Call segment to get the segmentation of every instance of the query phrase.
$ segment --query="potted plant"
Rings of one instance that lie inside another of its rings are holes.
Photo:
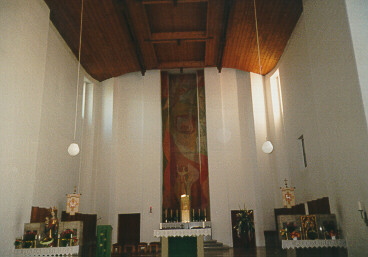
[[[246,239],[245,242],[245,247],[249,247],[249,244],[251,240],[254,236],[254,230],[255,232],[254,226],[253,215],[253,211],[251,210],[247,210],[244,206],[244,209],[240,209],[240,212],[236,214],[237,218],[237,222],[234,228],[236,231],[239,238],[241,238],[242,237]]]

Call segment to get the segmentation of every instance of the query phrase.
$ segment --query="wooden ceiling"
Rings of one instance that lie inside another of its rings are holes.
[[[190,68],[217,67],[220,72],[222,67],[238,69],[257,73],[266,74],[274,68],[281,56],[289,38],[302,12],[302,0],[256,0],[257,19],[258,27],[261,63],[262,68],[260,73],[258,54],[254,6],[254,0],[84,0],[84,5],[81,64],[90,75],[99,81],[131,72],[140,71],[144,74],[146,70],[155,69]],[[78,56],[80,26],[81,0],[45,0],[51,11],[51,20],[75,55]]]

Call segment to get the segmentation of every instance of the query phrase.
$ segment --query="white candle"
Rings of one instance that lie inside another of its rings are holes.
[[[362,207],[360,200],[359,202],[358,200],[358,209],[359,211],[363,210]]]
[[[309,204],[305,203],[305,211],[306,215],[309,215],[309,212],[308,205]]]

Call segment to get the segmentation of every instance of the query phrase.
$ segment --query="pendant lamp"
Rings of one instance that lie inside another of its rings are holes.
[[[80,76],[80,63],[81,51],[82,39],[83,11],[83,0],[82,0],[81,9],[80,28],[79,47],[78,62],[78,66],[77,85],[76,101],[75,105],[76,107],[75,116],[74,133],[74,137],[73,141],[68,148],[68,151],[69,155],[74,156],[78,155],[80,151],[80,149],[78,143],[76,143],[76,125],[77,121],[78,105],[79,82]]]

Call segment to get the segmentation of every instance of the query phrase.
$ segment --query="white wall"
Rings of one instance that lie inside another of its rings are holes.
[[[33,191],[35,184],[35,176],[42,103],[43,85],[44,80],[48,30],[49,24],[49,11],[44,1],[23,1],[5,0],[0,2],[0,30],[2,35],[0,41],[0,120],[0,172],[1,176],[0,183],[0,256],[10,256],[12,250],[15,237],[22,235],[24,222],[29,222]]]
[[[257,157],[255,149],[255,137],[251,94],[250,77],[248,73],[231,69],[224,69],[219,74],[215,68],[207,68],[205,72],[206,100],[208,153],[211,211],[211,220],[213,224],[212,238],[220,241],[228,245],[232,245],[231,223],[231,210],[237,210],[246,206],[246,208],[255,210],[257,245],[264,245],[263,230],[263,218],[262,209],[256,204],[257,170]]]
[[[113,86],[113,120],[110,122],[110,106],[107,112],[107,123],[112,125],[112,154],[111,159],[112,167],[107,166],[110,171],[109,176],[98,181],[110,187],[109,223],[113,225],[113,242],[117,241],[117,224],[118,214],[141,213],[141,242],[158,241],[153,236],[153,230],[158,228],[160,220],[161,200],[161,171],[162,167],[161,144],[161,96],[160,71],[148,71],[143,78],[140,73],[132,73],[103,82],[103,87],[107,86],[109,92],[104,95],[104,99],[111,98],[111,90]],[[153,213],[148,212],[152,205]],[[106,189],[100,187],[105,193]],[[104,181],[110,178],[109,182]],[[102,171],[104,166],[100,166]]]
[[[80,209],[81,213],[94,213],[94,198],[91,192],[94,188],[93,163],[94,139],[93,98],[94,83],[86,87],[85,116],[82,120],[83,81],[85,76],[96,84],[98,84],[81,69],[78,91],[78,104],[76,140],[80,147],[81,151],[79,155],[71,157],[66,150],[74,138],[74,123],[76,107],[77,81],[77,68],[78,62],[51,22],[49,24],[46,59],[46,67],[43,93],[41,122],[37,155],[36,185],[34,189],[32,206],[48,207],[57,206],[60,215],[61,211],[66,209],[66,194],[73,192],[75,186],[80,186],[79,191],[83,194]],[[81,179],[79,184],[79,168]],[[80,158],[83,159],[80,165]]]
[[[30,218],[31,206],[49,207],[54,206],[58,207],[60,212],[65,209],[65,194],[72,191],[78,180],[79,157],[73,158],[67,154],[67,148],[73,139],[77,70],[77,61],[67,46],[49,20],[49,10],[46,4],[42,0],[19,1],[6,1],[0,1],[0,28],[2,35],[0,42],[0,85],[1,89],[0,100],[0,116],[2,121],[0,125],[0,157],[1,176],[0,185],[0,217],[2,221],[0,225],[0,256],[11,256],[14,239],[22,236],[24,224],[29,222]],[[80,116],[79,112],[77,141],[79,141],[81,130]],[[86,72],[81,71],[81,83]],[[81,106],[81,93],[80,89],[79,106]]]
[[[360,217],[357,204],[358,199],[367,205],[368,162],[366,160],[368,153],[366,146],[368,142],[367,127],[359,81],[345,5],[343,0],[328,0],[324,1],[312,0],[305,0],[304,5],[304,11],[295,29],[287,47],[278,65],[280,73],[284,113],[283,118],[283,126],[277,129],[285,131],[284,148],[287,157],[284,161],[289,168],[290,179],[296,188],[298,202],[303,202],[325,196],[329,197],[333,213],[337,214],[339,225],[348,244],[349,256],[362,256],[368,252],[368,246],[366,237],[367,229]],[[300,155],[298,137],[304,134],[308,168],[303,168]],[[270,125],[273,121],[270,97],[269,83],[267,83]],[[274,136],[281,132],[271,125],[271,131]],[[269,81],[269,75],[265,81]]]
[[[363,101],[367,123],[368,123],[368,72],[367,74],[368,66],[368,50],[367,46],[368,36],[368,30],[366,29],[368,25],[368,1],[362,0],[345,0],[348,17],[350,28],[357,67],[360,85]]]
[[[101,96],[105,104],[100,104],[104,110],[98,115],[105,115],[101,126],[108,129],[98,129],[100,149],[107,149],[99,152],[97,174],[105,174],[98,178],[96,210],[101,218],[106,222],[113,225],[113,241],[116,242],[118,214],[131,213],[141,213],[141,241],[158,241],[153,236],[153,230],[158,228],[160,220],[162,181],[162,156],[161,85],[159,71],[150,71],[143,77],[138,73],[131,73],[102,82],[104,91]],[[263,230],[264,219],[263,214],[262,197],[255,194],[262,189],[257,178],[257,158],[250,83],[249,73],[225,68],[220,75],[216,69],[205,69],[206,99],[208,138],[209,172],[211,208],[211,213],[213,225],[213,238],[232,246],[231,223],[231,210],[237,210],[245,204],[247,208],[255,210],[256,223],[257,245],[264,245]],[[149,214],[149,206],[153,206],[153,213]],[[104,195],[108,198],[104,202],[103,197],[98,195]],[[108,147],[111,140],[112,148]],[[107,207],[111,212],[104,211]]]

